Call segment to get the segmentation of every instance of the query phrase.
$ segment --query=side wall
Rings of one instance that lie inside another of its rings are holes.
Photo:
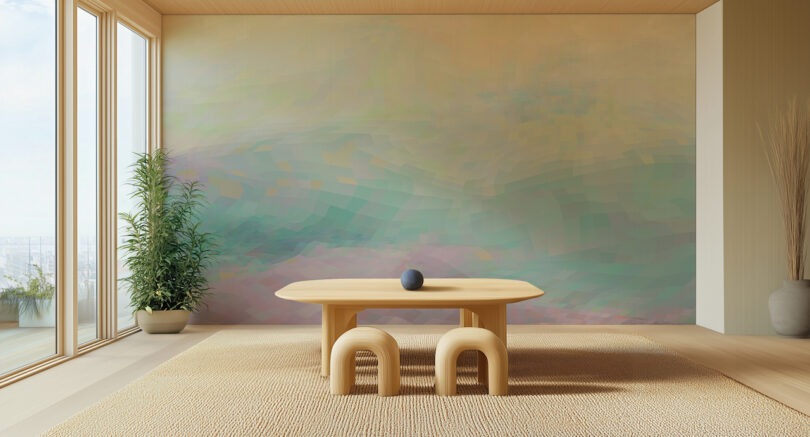
[[[776,112],[782,110],[793,96],[806,103],[810,93],[810,2],[801,0],[724,0],[723,9],[723,133],[724,143],[723,166],[724,197],[725,331],[731,334],[769,334],[773,332],[770,326],[767,304],[768,295],[780,285],[785,276],[783,231],[774,190],[757,127],[767,128]]]

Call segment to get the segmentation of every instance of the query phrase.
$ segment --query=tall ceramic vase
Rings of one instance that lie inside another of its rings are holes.
[[[810,280],[783,280],[783,287],[773,292],[769,298],[769,307],[772,325],[778,334],[788,337],[805,337],[810,336]]]

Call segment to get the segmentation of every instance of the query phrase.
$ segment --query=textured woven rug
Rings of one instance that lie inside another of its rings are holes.
[[[764,396],[716,372],[668,352],[661,346],[639,336],[618,334],[546,333],[509,334],[510,396],[487,397],[485,388],[475,383],[474,352],[460,356],[459,397],[440,397],[433,395],[433,352],[443,329],[417,333],[407,326],[386,326],[401,346],[402,384],[400,396],[383,398],[376,396],[376,360],[370,353],[358,352],[358,379],[352,396],[330,396],[327,379],[320,376],[319,330],[307,326],[282,330],[245,329],[220,331],[119,391],[49,431],[46,435],[150,436],[351,435],[397,436],[552,435],[730,435],[785,436],[810,434],[810,418]]]

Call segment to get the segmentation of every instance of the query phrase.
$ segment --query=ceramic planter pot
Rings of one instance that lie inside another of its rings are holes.
[[[769,298],[769,307],[772,325],[778,334],[788,337],[806,337],[810,335],[810,280],[783,280],[783,287],[773,292]]]
[[[137,322],[141,329],[150,334],[169,333],[178,333],[184,329],[189,319],[191,312],[186,310],[175,310],[153,311],[151,314],[144,310],[140,310],[136,312]]]

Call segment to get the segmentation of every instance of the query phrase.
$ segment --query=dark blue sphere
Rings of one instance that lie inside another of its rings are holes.
[[[417,270],[409,269],[402,273],[401,278],[401,283],[404,288],[408,290],[417,290],[422,287],[424,280],[422,273]]]

